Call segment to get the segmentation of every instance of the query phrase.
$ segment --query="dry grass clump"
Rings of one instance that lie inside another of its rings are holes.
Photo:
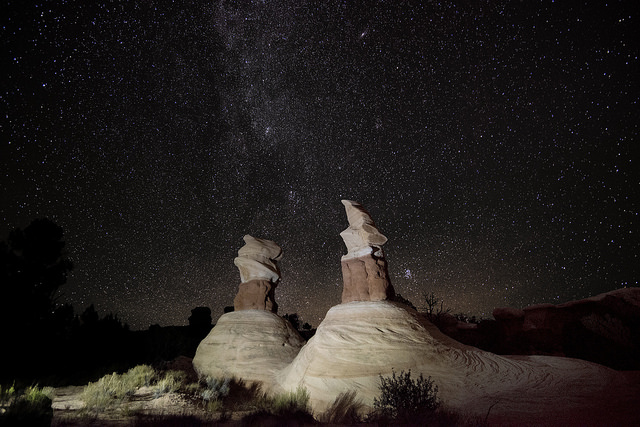
[[[260,408],[270,413],[276,415],[292,414],[299,412],[309,413],[311,412],[309,404],[310,397],[306,387],[298,386],[295,391],[287,392],[270,396],[264,396],[260,403]]]
[[[86,409],[101,412],[113,406],[122,404],[144,386],[150,387],[155,399],[167,393],[175,392],[185,386],[186,373],[179,371],[167,371],[161,378],[153,368],[147,365],[139,365],[122,374],[113,373],[105,376],[96,381],[87,385],[83,391],[82,396]]]
[[[157,375],[155,370],[151,366],[147,365],[138,365],[133,368],[129,369],[125,375],[126,379],[132,387],[150,386],[153,381]]]
[[[158,379],[153,388],[153,392],[155,399],[166,394],[176,392],[186,387],[185,386],[187,375],[184,371],[167,371],[162,378]]]
[[[364,405],[360,399],[357,399],[357,394],[355,390],[344,392],[339,394],[331,405],[327,409],[327,410],[318,416],[318,420],[323,423],[346,425],[356,424],[363,421],[363,417],[362,413],[364,409]]]

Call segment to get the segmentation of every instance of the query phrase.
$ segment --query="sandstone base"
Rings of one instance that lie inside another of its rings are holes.
[[[439,396],[444,405],[462,413],[484,419],[491,425],[622,425],[631,420],[640,420],[636,412],[638,385],[622,373],[586,361],[548,356],[500,356],[461,344],[447,337],[413,310],[389,301],[343,303],[330,309],[316,333],[302,349],[294,361],[277,376],[280,388],[293,391],[300,384],[308,389],[314,411],[321,412],[342,392],[354,390],[366,406],[372,407],[373,399],[380,396],[379,375],[390,376],[394,372],[411,370],[412,378],[430,376],[439,389]]]
[[[193,366],[199,376],[228,377],[235,377],[251,382],[262,382],[267,390],[274,382],[274,373],[281,370],[291,362],[305,342],[288,321],[269,311],[261,310],[243,310],[224,314],[219,319],[217,324],[199,345],[193,360]]]

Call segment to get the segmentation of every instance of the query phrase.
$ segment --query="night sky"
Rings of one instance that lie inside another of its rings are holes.
[[[275,291],[281,314],[295,312],[316,327],[328,309],[340,302],[342,287],[340,257],[347,252],[339,233],[348,226],[341,198],[363,203],[388,241],[384,246],[394,289],[420,307],[423,292],[435,292],[451,310],[489,318],[494,307],[566,302],[638,283],[640,262],[638,145],[639,105],[638,15],[636,1],[610,2],[497,1],[451,2],[368,1],[44,1],[4,0],[0,9],[2,48],[0,178],[0,239],[37,218],[48,217],[64,229],[69,255],[76,266],[59,297],[80,312],[93,302],[101,315],[113,312],[134,329],[187,323],[192,307],[209,306],[215,321],[233,301],[241,278],[233,262],[245,234],[273,240],[283,248],[282,283]]]

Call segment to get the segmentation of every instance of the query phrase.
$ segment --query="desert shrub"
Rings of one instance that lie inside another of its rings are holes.
[[[212,401],[218,400],[225,397],[229,394],[230,390],[230,386],[229,385],[231,380],[227,378],[222,379],[209,376],[204,379],[205,387],[201,394],[202,399],[207,402]]]
[[[52,400],[54,390],[50,387],[41,388],[35,387],[28,387],[21,396],[16,397],[15,389],[11,387],[12,390],[10,400],[10,404],[0,416],[0,425],[4,425],[11,426],[15,425],[44,426],[50,426],[53,417]]]
[[[241,426],[252,426],[256,425],[271,426],[281,426],[288,425],[292,426],[307,425],[311,425],[316,423],[311,413],[309,405],[309,395],[305,387],[299,386],[295,391],[269,396],[264,394],[256,402],[258,409],[245,417],[241,420]]]
[[[223,412],[225,408],[224,407],[224,403],[222,400],[218,399],[213,399],[215,400],[209,400],[205,401],[205,407],[208,412]]]
[[[375,398],[373,404],[377,415],[386,418],[397,420],[414,422],[425,416],[432,415],[439,405],[437,397],[438,389],[429,376],[426,380],[422,375],[415,379],[411,379],[410,369],[408,372],[401,371],[398,375],[393,371],[392,376],[387,378],[380,376],[380,387],[381,394],[379,398]]]
[[[138,388],[144,386],[150,386],[153,380],[156,376],[156,372],[151,366],[147,365],[138,365],[128,370],[126,374],[126,381],[133,387]]]
[[[320,422],[332,424],[354,424],[359,423],[363,420],[360,414],[364,406],[361,400],[356,398],[357,395],[355,390],[347,392],[343,392],[339,394],[331,405],[319,417]]]
[[[175,371],[171,370],[167,371],[161,379],[157,381],[153,388],[154,397],[159,397],[165,394],[175,392],[184,387],[185,386],[186,374],[182,371]]]
[[[47,401],[51,402],[53,397],[54,391],[53,387],[46,387],[40,388],[37,386],[33,386],[27,388],[24,393],[23,397],[30,402],[36,404],[43,401]]]
[[[106,409],[116,402],[119,398],[124,397],[122,394],[122,389],[120,386],[120,376],[114,372],[113,374],[107,375],[95,382],[91,382],[86,385],[82,393],[81,398],[84,402],[86,408],[97,411],[101,411]]]
[[[218,412],[222,411],[224,406],[222,399],[229,395],[230,389],[229,385],[231,380],[230,378],[224,378],[224,379],[208,376],[204,380],[203,388],[200,394],[207,410],[211,412]]]
[[[82,399],[85,403],[86,408],[97,411],[104,410],[113,405],[121,402],[128,397],[132,395],[141,387],[145,385],[149,385],[156,374],[152,367],[145,365],[140,365],[131,369],[125,374],[112,373],[104,376],[97,381],[89,384],[84,388],[82,395]]]
[[[228,382],[229,389],[228,394],[223,398],[225,408],[232,411],[248,411],[255,410],[260,407],[260,403],[264,398],[264,394],[261,388],[261,384],[253,382],[245,383],[242,379],[233,378]]]

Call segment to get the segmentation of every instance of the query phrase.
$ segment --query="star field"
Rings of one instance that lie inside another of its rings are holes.
[[[0,237],[5,239],[11,229],[28,225],[35,218],[48,217],[62,227],[74,268],[59,301],[72,303],[78,313],[93,302],[101,315],[112,311],[136,330],[151,324],[184,325],[193,307],[210,306],[215,320],[233,301],[240,278],[233,262],[245,234],[276,241],[283,249],[282,284],[275,290],[280,314],[296,312],[315,327],[341,296],[340,257],[347,252],[338,233],[348,226],[340,198],[362,202],[389,240],[384,247],[394,289],[420,307],[423,292],[435,292],[452,311],[489,317],[494,307],[564,302],[627,286],[638,286],[639,259],[637,143],[639,116],[637,17],[632,2],[575,6],[551,1],[457,3],[452,2],[312,1],[62,2],[5,1],[0,12],[2,51],[0,177]]]

